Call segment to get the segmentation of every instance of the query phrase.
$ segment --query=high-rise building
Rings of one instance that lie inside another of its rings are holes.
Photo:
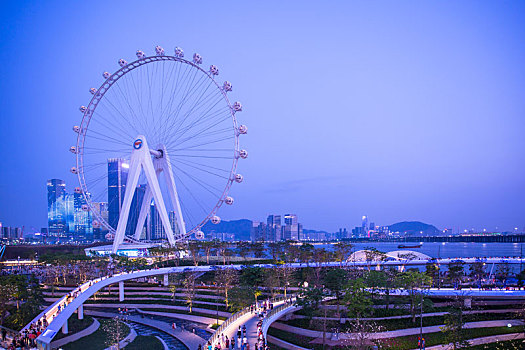
[[[267,219],[266,234],[266,241],[279,241],[283,239],[282,236],[282,232],[281,215],[269,215]]]
[[[129,168],[129,164],[126,160],[118,158],[110,158],[108,161],[108,222],[115,230],[117,227],[121,208],[124,198],[128,173]]]
[[[153,240],[157,240],[166,239],[166,234],[161,220],[160,215],[154,204],[151,204],[150,209],[150,218],[149,222],[150,232],[146,234],[147,239]],[[174,211],[169,211],[168,215],[171,227],[175,236],[176,236],[180,233],[177,225],[176,216]]]
[[[47,181],[48,218],[48,222],[49,234],[54,236],[65,234],[67,230],[66,213],[66,202],[65,181],[58,179],[51,179]]]
[[[255,221],[252,223],[251,234],[251,240],[252,242],[256,242],[265,241],[266,239],[266,226],[263,222]]]
[[[82,235],[88,238],[92,238],[93,232],[92,219],[92,215],[90,211],[86,209],[87,202],[83,194],[74,192],[73,196],[74,204],[74,233],[78,235]],[[91,194],[87,193],[87,195],[89,199]]]
[[[298,223],[298,218],[296,214],[285,214],[284,219],[285,226],[286,225],[297,225]]]

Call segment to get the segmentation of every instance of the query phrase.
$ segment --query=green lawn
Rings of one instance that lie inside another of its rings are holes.
[[[518,331],[517,327],[488,327],[486,328],[465,329],[465,335],[467,339],[471,339],[501,334],[515,333]],[[417,335],[416,335],[402,337],[392,338],[387,341],[388,349],[397,350],[405,350],[417,348]],[[445,343],[443,332],[436,332],[434,333],[423,334],[426,341],[426,346],[428,347]]]
[[[520,340],[514,340],[487,344],[468,347],[468,348],[465,349],[472,350],[520,350],[524,348],[525,348],[525,344],[523,339],[518,339]]]
[[[141,307],[140,309],[144,311],[152,311],[169,313],[184,314],[188,315],[201,316],[215,319],[217,318],[215,314],[210,311],[210,313],[205,313],[193,311],[192,313],[189,313],[189,311],[185,310],[166,309],[162,308],[153,308]],[[225,320],[228,318],[220,315],[218,317],[219,320]]]
[[[75,350],[79,349],[88,350],[101,350],[106,348],[110,346],[107,341],[110,336],[106,328],[111,324],[112,320],[107,319],[103,319],[99,321],[101,325],[97,331],[90,335],[82,338],[74,342],[66,344],[62,348],[65,350]],[[125,338],[129,334],[130,330],[128,326],[122,323],[121,324],[124,330],[121,340]]]
[[[125,348],[127,350],[142,350],[146,349],[151,350],[163,350],[164,348],[163,344],[162,343],[159,339],[154,336],[142,336],[140,335],[135,338],[133,342],[129,343]]]
[[[414,324],[411,318],[395,319],[387,319],[376,321],[372,321],[377,325],[383,327],[383,331],[387,331],[410,328],[416,328],[420,326],[420,318],[416,315],[416,321]],[[507,320],[519,318],[515,313],[477,313],[475,314],[468,314],[464,315],[465,322],[470,322],[496,320]],[[321,331],[323,330],[323,320],[313,320],[310,326],[308,319],[300,318],[302,319],[294,319],[287,321],[280,321],[280,322],[297,327]],[[429,316],[427,317],[423,317],[423,327],[429,326],[444,325],[444,316]],[[342,326],[339,321],[327,321],[327,329],[339,328]]]
[[[64,334],[61,332],[58,333],[54,339],[55,340],[57,340],[73,334],[85,329],[90,326],[93,322],[93,318],[89,316],[85,316],[83,320],[79,320],[77,315],[73,314],[68,320],[68,334]]]
[[[303,336],[299,336],[293,333],[270,327],[268,331],[268,334],[280,339],[299,346],[311,349],[322,349],[322,345],[317,344],[315,345],[309,342],[315,338]],[[488,328],[465,329],[466,338],[470,339],[501,334],[515,333],[519,331],[516,327],[509,328],[507,327],[492,327]],[[396,350],[407,350],[417,348],[417,339],[418,335],[413,335],[409,336],[388,339],[382,342],[385,349]],[[436,332],[434,333],[429,333],[424,335],[427,347],[445,343],[444,336],[442,332]],[[503,347],[501,348],[494,348],[494,350],[506,350],[508,349]],[[480,348],[472,348],[478,350],[486,350],[482,347]],[[493,348],[487,348],[487,350],[493,350]],[[513,350],[513,348],[508,348],[509,350]],[[518,347],[517,349],[523,349]]]

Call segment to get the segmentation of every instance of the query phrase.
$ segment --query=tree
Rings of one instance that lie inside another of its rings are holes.
[[[451,308],[449,312],[444,316],[444,326],[440,327],[445,336],[446,341],[452,344],[454,350],[469,346],[465,332],[463,328],[465,323],[463,317],[463,310],[459,307],[457,308]]]
[[[271,255],[274,262],[277,262],[282,254],[282,246],[281,242],[270,242],[268,245],[268,247],[270,251],[270,255]]]
[[[314,246],[311,244],[307,243],[303,243],[299,248],[299,258],[301,262],[305,262],[308,265],[310,261],[313,257]]]
[[[450,263],[448,267],[448,276],[451,282],[455,288],[459,288],[464,274],[464,265],[465,263],[461,260],[455,260]]]
[[[259,287],[264,283],[266,270],[261,267],[253,267],[245,266],[241,271],[240,279],[239,280],[240,284],[245,286],[252,287]]]
[[[205,251],[204,252],[206,256],[206,264],[209,265],[209,259],[213,249],[215,248],[215,244],[214,241],[203,241],[205,242],[201,242],[201,249]]]
[[[321,264],[330,260],[331,254],[330,252],[323,248],[315,248],[312,252],[312,257],[316,265],[314,269],[315,283],[316,286],[320,286],[321,278],[322,265]]]
[[[483,276],[484,278],[485,273],[484,269],[485,269],[484,265],[485,265],[483,261],[479,260],[477,260],[469,266],[469,269],[471,277],[477,282],[479,288],[481,288],[481,283]]]
[[[362,278],[357,278],[357,279],[349,281],[350,282],[346,285],[344,299],[348,311],[351,316],[356,318],[358,323],[361,318],[366,314],[370,313],[371,309],[372,302],[370,299],[370,295],[364,282]]]
[[[237,243],[236,251],[239,256],[242,257],[243,260],[247,260],[247,256],[249,255],[251,249],[251,245],[249,242],[243,241],[241,241]]]
[[[407,291],[410,304],[410,310],[412,317],[412,322],[415,323],[416,319],[416,305],[418,301],[421,301],[422,297],[423,289],[428,287],[431,282],[431,278],[426,275],[416,271],[409,271],[402,273],[399,277],[399,285],[403,286],[406,291]]]
[[[365,248],[365,258],[367,262],[368,268],[369,271],[371,268],[371,263],[377,261],[382,261],[386,259],[386,254],[372,247],[367,247],[369,248]]]
[[[1,276],[0,279],[0,325],[4,325],[4,320],[7,314],[8,310],[9,303],[15,298],[16,292],[16,288],[11,282],[11,276]]]
[[[506,282],[511,270],[510,265],[507,261],[505,261],[502,263],[497,265],[496,275],[498,278],[503,284],[504,285],[506,285]]]
[[[217,285],[223,288],[224,291],[226,307],[229,308],[229,290],[237,283],[238,279],[238,275],[236,270],[227,268],[224,268],[216,271],[215,276]]]
[[[315,311],[319,309],[319,305],[323,299],[324,295],[323,289],[318,287],[302,287],[296,300],[296,305],[301,307],[305,315],[311,324]]]
[[[337,313],[340,314],[340,309],[341,295],[347,280],[348,272],[342,269],[333,268],[335,269],[329,269],[324,278],[326,288],[327,288],[336,296],[337,306]]]
[[[233,288],[229,291],[229,295],[230,307],[233,312],[238,311],[252,304],[253,300],[253,289],[248,287],[242,287],[238,286]]]
[[[189,313],[192,313],[193,302],[195,298],[196,291],[195,286],[195,281],[196,279],[194,274],[192,273],[187,273],[183,282],[183,285],[185,289],[185,293],[184,291],[186,302],[189,308]]]
[[[263,243],[259,242],[256,242],[251,244],[250,248],[254,255],[254,257],[260,259],[264,257],[265,253],[265,247]]]
[[[176,297],[176,293],[178,289],[176,285],[173,284],[169,286],[169,289],[172,294],[172,301],[175,302]]]
[[[124,323],[120,321],[118,316],[104,322],[103,329],[106,334],[106,345],[113,348],[120,349],[119,342],[125,338],[126,334],[127,327]]]
[[[198,264],[198,256],[201,249],[201,246],[199,242],[195,241],[192,241],[188,242],[188,249],[193,259],[194,265],[197,266]]]
[[[426,269],[425,274],[431,278],[432,280],[432,285],[435,286],[437,281],[438,286],[439,284],[439,278],[440,280],[439,271],[439,267],[436,262],[435,259],[431,259],[426,265]]]
[[[354,246],[351,243],[343,241],[344,242],[338,242],[338,243],[334,245],[334,253],[336,260],[341,262],[341,266],[343,266],[351,256],[352,252]]]

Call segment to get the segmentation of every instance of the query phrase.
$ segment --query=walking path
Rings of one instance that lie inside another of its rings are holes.
[[[127,297],[126,296],[125,301],[121,302],[122,303],[129,301],[133,302],[134,301],[138,301],[145,300],[150,301],[152,300],[159,301],[159,298],[149,297],[139,297],[135,298]],[[194,301],[194,304],[208,305],[213,306],[225,306],[225,303],[220,303],[201,301]],[[119,297],[102,297],[98,296],[96,300],[111,301],[119,301]],[[46,297],[45,296],[44,301],[51,303],[52,303],[60,299],[61,298],[50,298]],[[178,299],[174,300],[180,302],[185,302],[185,300]],[[171,301],[171,299],[164,299],[167,301]],[[91,305],[86,303],[85,305]]]
[[[513,333],[509,334],[490,336],[486,337],[476,338],[468,340],[471,346],[481,345],[486,344],[505,341],[523,339],[525,338],[525,335],[522,333]],[[425,348],[428,350],[449,350],[454,348],[452,344],[445,345],[438,345]],[[413,350],[418,350],[417,348]]]
[[[167,312],[161,312],[138,309],[137,310],[140,314],[145,314],[161,316],[173,318],[186,320],[194,322],[206,324],[210,325],[214,324],[218,321],[214,318],[184,314],[179,314]],[[220,325],[224,320],[219,320]]]
[[[498,327],[504,327],[510,324],[513,326],[520,326],[524,324],[524,322],[520,320],[494,320],[490,321],[470,322],[465,324],[464,328],[475,328]],[[302,335],[310,337],[323,337],[323,331],[315,331],[292,326],[283,323],[275,322],[272,327],[299,335]],[[391,338],[412,335],[416,335],[420,333],[420,328],[409,328],[407,329],[403,329],[376,333],[370,336],[371,338],[378,339]],[[438,325],[436,326],[431,326],[423,327],[423,333],[432,333],[441,331],[440,327],[445,325]],[[351,339],[354,335],[350,333],[338,333],[339,339]],[[326,337],[331,338],[333,334],[330,332],[326,332]]]
[[[126,320],[137,323],[152,327],[164,332],[176,338],[182,342],[187,348],[192,350],[198,348],[198,345],[204,343],[205,339],[204,339],[192,332],[187,331],[179,327],[175,330],[168,323],[161,321],[145,317],[143,318],[139,316],[126,316]],[[118,314],[98,311],[93,311],[89,310],[84,313],[94,316],[109,318],[114,318]]]
[[[169,309],[187,311],[190,309],[186,306],[180,306],[160,304],[143,304],[121,303],[117,303],[113,304],[109,303],[95,304],[88,303],[84,304],[84,309],[91,308],[121,308],[126,307],[129,309],[135,309],[158,308]],[[211,315],[211,317],[215,316],[217,312],[216,310],[199,308],[193,307],[192,309],[193,311],[206,314]],[[218,315],[224,317],[229,317],[232,315],[228,312],[218,311]]]
[[[217,342],[221,340],[222,334],[229,339],[235,339],[236,345],[238,348],[239,341],[243,339],[237,338],[239,327],[246,326],[246,334],[247,342],[250,346],[250,349],[254,349],[256,343],[258,339],[257,325],[260,319],[257,312],[249,312],[230,323],[219,335],[218,333]],[[274,308],[284,303],[284,301],[273,302]],[[215,348],[216,342],[212,342],[212,348]],[[221,344],[221,347],[224,348],[225,344]]]
[[[491,313],[495,314],[512,313],[516,313],[521,311],[521,309],[496,309],[494,310],[478,310],[464,311],[463,314],[470,314]],[[361,320],[376,321],[395,319],[412,318],[412,315],[397,315],[399,316],[377,317],[361,318]],[[424,313],[423,317],[443,316],[449,313],[447,312],[434,312],[432,313]],[[332,321],[349,320],[353,320],[353,318],[326,317],[326,321],[327,320]],[[294,314],[293,317],[295,319],[302,319],[307,318],[307,316]],[[311,319],[318,320],[324,320],[325,318],[319,316],[315,316]],[[416,315],[416,319],[418,319],[420,315]]]
[[[96,318],[93,318],[93,322],[91,325],[84,329],[78,332],[57,340],[52,342],[51,345],[52,348],[59,348],[68,343],[73,342],[79,339],[89,335],[95,332],[100,326],[100,324]]]

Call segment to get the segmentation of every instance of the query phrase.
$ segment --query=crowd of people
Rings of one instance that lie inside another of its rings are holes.
[[[268,312],[272,310],[274,305],[268,300],[255,303],[250,306],[250,311],[252,315],[255,314],[258,318],[256,328],[255,341],[252,349],[248,339],[246,324],[239,325],[236,335],[230,338],[222,332],[215,345],[213,348],[212,342],[208,341],[204,349],[200,344],[197,350],[268,350],[269,348],[262,330],[263,319],[267,316]]]

